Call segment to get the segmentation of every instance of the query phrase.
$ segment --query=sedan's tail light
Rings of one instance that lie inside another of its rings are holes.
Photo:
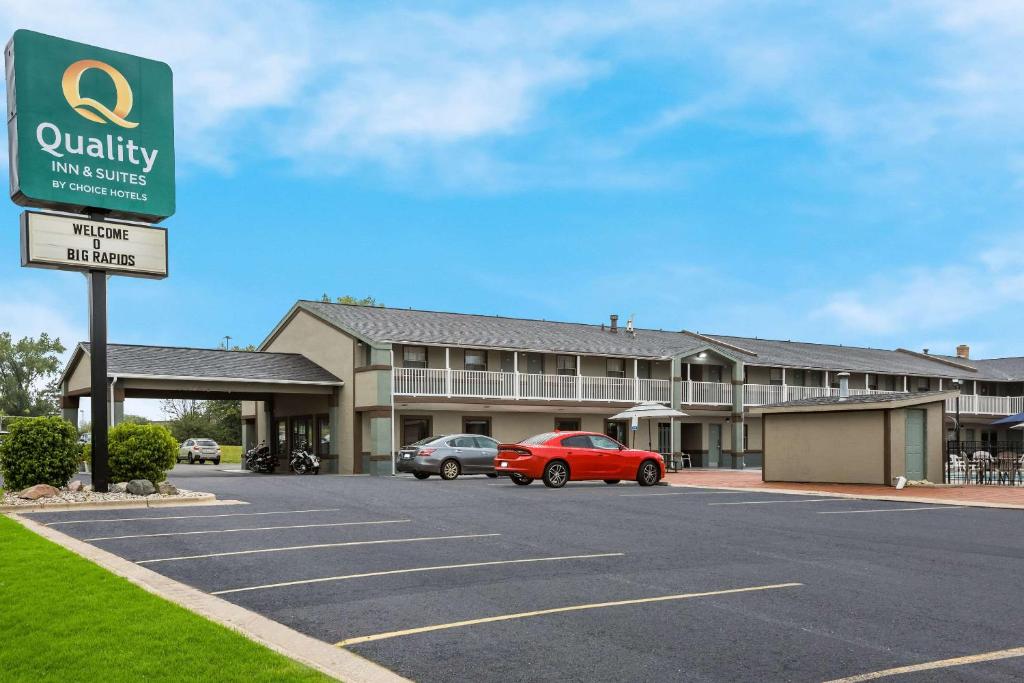
[[[416,455],[419,456],[428,456],[435,452],[436,448],[423,448],[418,451]]]

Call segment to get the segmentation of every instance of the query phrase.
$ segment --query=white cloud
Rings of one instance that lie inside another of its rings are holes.
[[[883,335],[899,332],[903,335],[963,324],[1024,303],[1024,277],[1019,268],[1023,249],[1019,246],[1008,251],[1001,247],[983,251],[978,257],[964,261],[962,265],[949,265],[935,268],[921,267],[874,276],[862,287],[844,289],[827,296],[825,303],[813,315],[836,323],[846,330],[865,335]],[[1006,238],[1006,242],[1020,244],[1024,241],[1024,233]]]

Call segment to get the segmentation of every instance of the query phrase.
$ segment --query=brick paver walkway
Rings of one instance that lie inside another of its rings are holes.
[[[736,488],[818,495],[842,495],[868,499],[895,500],[910,502],[928,502],[976,506],[1024,509],[1024,487],[995,486],[925,487],[908,487],[901,490],[879,485],[845,484],[826,484],[763,482],[761,471],[723,470],[693,470],[667,474],[666,480],[670,485],[721,488]]]

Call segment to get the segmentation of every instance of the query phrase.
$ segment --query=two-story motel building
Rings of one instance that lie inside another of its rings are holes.
[[[302,442],[318,444],[326,470],[347,473],[391,473],[395,448],[429,435],[459,432],[482,433],[507,442],[554,429],[599,431],[665,452],[683,451],[691,455],[695,465],[726,467],[761,464],[761,418],[748,414],[750,407],[839,393],[839,373],[848,372],[850,394],[935,391],[960,388],[961,437],[968,441],[1019,441],[1024,432],[990,427],[996,418],[1024,411],[1024,358],[974,360],[963,345],[951,356],[899,349],[888,350],[646,329],[619,324],[614,315],[606,323],[588,324],[298,301],[255,352],[111,345],[108,358],[114,420],[122,414],[124,397],[230,397],[243,399],[243,437],[246,447],[264,439],[282,453]],[[611,416],[640,401],[661,401],[688,414],[673,425],[667,421],[631,434],[627,423],[608,420]],[[88,394],[88,346],[80,345],[62,376],[65,414],[77,415],[78,397]]]

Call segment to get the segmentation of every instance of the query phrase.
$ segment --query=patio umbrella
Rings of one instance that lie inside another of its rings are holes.
[[[661,403],[650,401],[646,401],[615,415],[609,419],[616,420],[631,420],[635,419],[639,420],[643,419],[648,420],[649,434],[649,451],[652,447],[651,424],[650,420],[660,418],[669,417],[674,432],[674,419],[677,417],[686,417],[687,414],[669,407]]]
[[[992,426],[1001,425],[1018,425],[1024,423],[1024,412],[1002,418],[993,422]]]

